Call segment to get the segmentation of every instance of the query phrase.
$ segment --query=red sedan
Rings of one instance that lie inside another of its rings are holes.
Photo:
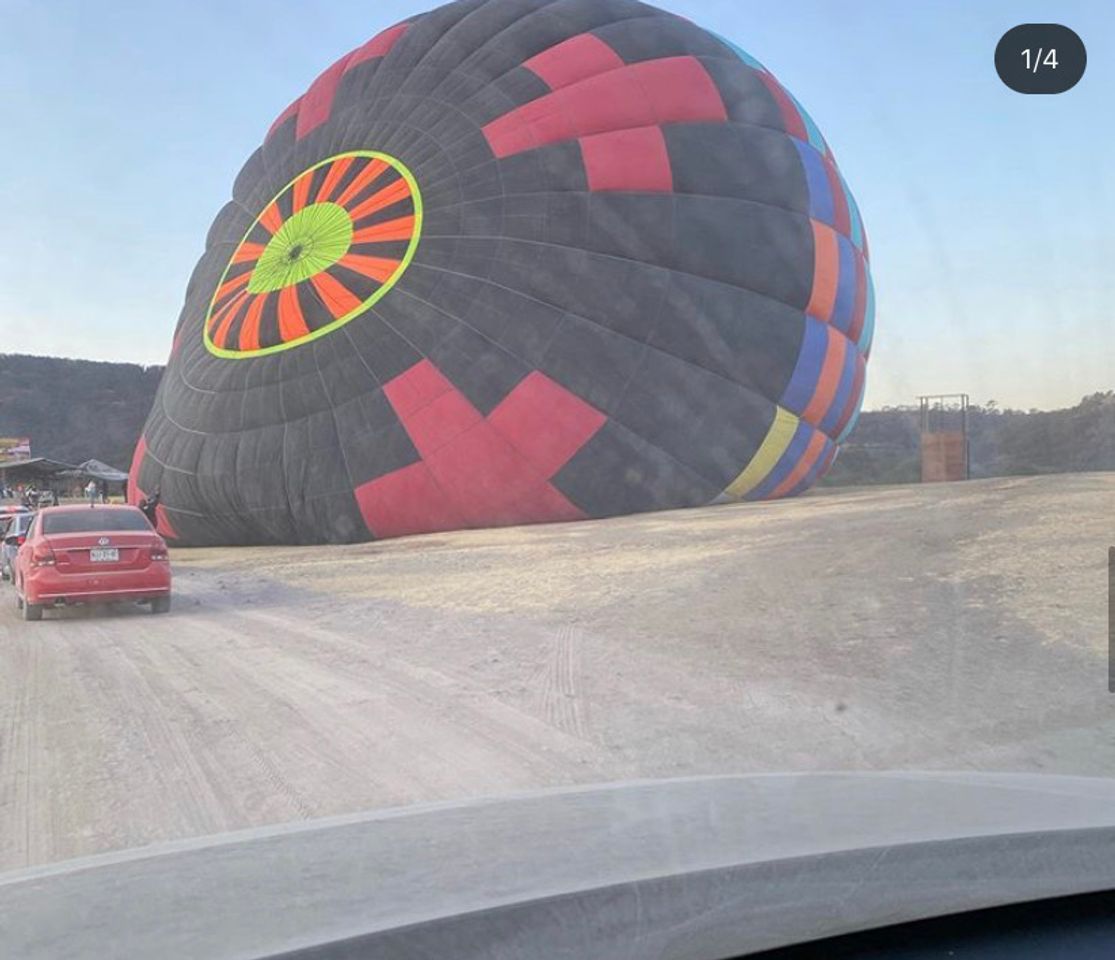
[[[36,516],[18,553],[14,573],[17,601],[25,620],[40,620],[45,606],[123,602],[149,602],[154,613],[164,613],[170,610],[171,576],[167,545],[135,506],[99,505],[44,508]]]

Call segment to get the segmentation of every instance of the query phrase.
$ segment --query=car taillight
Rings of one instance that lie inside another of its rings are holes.
[[[40,567],[55,565],[56,559],[52,549],[49,545],[39,545],[34,548],[31,555],[31,560],[32,566]]]
[[[26,541],[26,536],[21,535],[17,537],[17,545],[22,546]]]
[[[149,556],[152,561],[164,561],[168,560],[168,550],[165,542],[160,541],[150,547]]]

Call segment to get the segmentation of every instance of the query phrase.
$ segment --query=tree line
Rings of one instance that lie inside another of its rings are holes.
[[[972,478],[1033,475],[1091,471],[1115,471],[1115,390],[1087,396],[1073,408],[1051,411],[1003,409],[993,400],[969,409],[970,462]],[[918,406],[900,406],[865,412],[825,482],[829,486],[919,482],[920,478],[920,412]]]
[[[31,356],[0,354],[0,437],[30,437],[32,456],[42,456],[74,464],[95,458],[125,471],[129,469],[132,453],[151,406],[162,374],[163,367]]]

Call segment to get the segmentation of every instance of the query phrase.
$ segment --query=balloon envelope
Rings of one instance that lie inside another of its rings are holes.
[[[739,48],[684,19],[631,0],[461,0],[392,27],[332,64],[278,117],[235,181],[232,200],[217,216],[187,290],[168,366],[132,465],[130,498],[160,491],[159,527],[179,542],[216,544],[342,542],[468,527],[570,520],[802,493],[827,471],[859,412],[874,321],[867,244],[858,209],[816,124],[768,70]]]

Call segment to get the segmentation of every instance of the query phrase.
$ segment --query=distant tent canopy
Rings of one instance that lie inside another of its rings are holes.
[[[277,119],[232,184],[233,199],[218,213],[189,284],[159,393],[134,454],[129,498],[160,488],[164,513],[159,529],[186,545],[344,542],[461,528],[588,519],[737,500],[767,500],[800,495],[828,471],[859,415],[875,321],[867,239],[856,203],[818,126],[771,72],[740,48],[687,20],[633,0],[461,0],[397,24],[334,62]]]
[[[0,461],[0,474],[8,484],[27,483],[33,481],[51,480],[69,477],[79,468],[74,465],[41,457],[31,459]]]
[[[125,483],[128,479],[127,473],[95,459],[90,459],[81,464],[76,470],[80,477],[112,483]]]
[[[129,474],[95,459],[88,460],[80,465],[76,465],[41,457],[26,460],[10,460],[0,462],[0,474],[8,484],[27,483],[32,481],[91,480],[121,484],[126,483]]]

